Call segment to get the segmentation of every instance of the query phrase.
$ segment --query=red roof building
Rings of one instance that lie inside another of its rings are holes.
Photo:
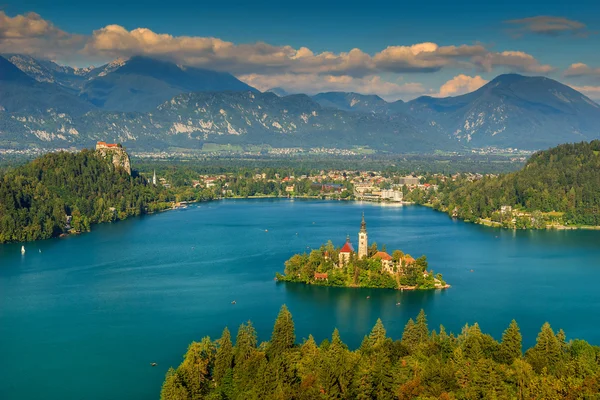
[[[375,259],[379,259],[387,261],[391,261],[392,260],[392,256],[390,256],[387,252],[379,251],[371,258]]]
[[[96,147],[97,149],[102,148],[117,148],[118,146],[118,144],[114,143],[107,143],[102,141],[98,141]]]
[[[353,246],[352,245],[348,239],[347,241],[342,248],[341,247],[340,253],[350,253],[354,252]]]
[[[315,272],[314,275],[314,279],[317,280],[327,280],[328,278],[328,274],[326,273],[321,273]]]

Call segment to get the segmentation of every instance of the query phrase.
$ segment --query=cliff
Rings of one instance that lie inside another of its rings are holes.
[[[103,145],[99,142],[96,148],[96,152],[102,156],[105,159],[113,164],[117,168],[121,168],[125,170],[131,176],[131,168],[130,159],[128,154],[123,147],[110,145],[109,146]]]

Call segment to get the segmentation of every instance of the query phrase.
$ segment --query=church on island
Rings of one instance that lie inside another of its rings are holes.
[[[401,290],[422,289],[441,289],[449,287],[443,280],[441,274],[434,274],[433,270],[428,270],[427,259],[424,255],[416,259],[398,250],[393,251],[391,256],[386,250],[384,245],[380,250],[375,243],[369,245],[366,221],[363,213],[360,229],[358,233],[358,245],[356,251],[349,237],[341,248],[336,248],[331,241],[308,253],[296,254],[286,261],[284,274],[276,274],[276,281],[299,282],[310,284],[331,286],[397,289]]]
[[[364,259],[369,257],[368,244],[368,236],[365,218],[363,212],[362,217],[361,226],[358,235],[358,253],[355,253],[354,249],[350,240],[350,236],[347,236],[346,242],[340,250],[339,257],[338,268],[346,267],[350,261],[352,256],[356,256],[358,260]],[[402,255],[398,260],[394,261],[393,257],[385,251],[376,251],[370,258],[381,261],[382,267],[382,271],[393,273],[401,272],[405,268],[414,263],[415,259],[409,255]]]

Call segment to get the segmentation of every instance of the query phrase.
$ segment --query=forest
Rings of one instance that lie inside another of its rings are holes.
[[[535,153],[520,171],[497,176],[483,176],[482,179],[472,181],[463,176],[455,180],[447,180],[439,183],[438,192],[413,191],[408,199],[424,204],[430,204],[435,208],[467,221],[477,222],[481,217],[504,226],[520,228],[544,228],[548,225],[556,224],[570,226],[600,226],[600,140],[571,144],[564,144],[548,150]],[[508,214],[502,211],[503,206],[509,210]]]
[[[505,330],[500,341],[482,332],[478,324],[465,325],[459,334],[448,333],[441,325],[437,331],[429,329],[426,314],[422,310],[417,317],[408,321],[401,338],[394,340],[388,337],[384,326],[379,319],[357,350],[351,350],[345,345],[336,328],[331,337],[317,344],[312,335],[297,344],[292,316],[284,304],[275,322],[270,340],[259,344],[256,332],[251,322],[240,325],[234,343],[230,332],[226,327],[218,340],[207,337],[190,345],[181,364],[168,370],[161,392],[161,400],[238,399],[444,399],[597,399],[600,392],[600,348],[581,340],[567,340],[564,331],[554,332],[548,322],[542,326],[535,345],[523,352],[520,329],[514,319]]]
[[[15,241],[28,241],[55,237],[68,232],[80,232],[89,231],[91,224],[120,220],[133,215],[138,215],[171,207],[174,196],[162,188],[151,185],[143,177],[133,176],[109,163],[92,150],[84,150],[77,153],[62,152],[50,153],[19,167],[5,170],[0,174],[0,243]]]

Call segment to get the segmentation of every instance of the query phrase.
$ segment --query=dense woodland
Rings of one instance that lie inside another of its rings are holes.
[[[173,195],[162,189],[149,184],[143,177],[131,176],[123,170],[115,167],[92,150],[84,150],[78,153],[58,152],[45,155],[25,165],[12,169],[7,169],[0,174],[0,243],[14,241],[26,241],[50,238],[69,231],[76,232],[89,231],[91,224],[117,220],[170,207]]]
[[[600,141],[595,141],[561,145],[546,151],[534,153],[522,170],[497,177],[487,177],[471,182],[465,177],[440,183],[438,192],[415,191],[409,198],[421,203],[431,203],[437,209],[447,212],[467,221],[476,221],[481,218],[505,224],[512,222],[513,214],[508,219],[500,211],[502,206],[510,206],[526,213],[520,219],[518,214],[513,222],[517,228],[545,228],[547,224],[555,222],[567,225],[600,225]]]
[[[335,247],[331,241],[318,249],[313,250],[308,254],[296,254],[285,262],[284,275],[276,273],[277,281],[296,282],[326,286],[378,288],[397,289],[403,288],[420,289],[434,289],[445,285],[441,274],[436,274],[432,271],[427,271],[428,263],[425,255],[415,259],[399,250],[392,252],[393,273],[387,272],[383,268],[381,259],[374,257],[378,251],[387,251],[384,245],[380,250],[374,241],[369,247],[367,257],[359,260],[355,253],[351,254],[347,264],[340,267],[338,262],[340,249]],[[327,273],[327,279],[315,279],[315,273]]]
[[[393,340],[387,337],[385,328],[379,319],[358,350],[349,350],[335,329],[330,339],[317,344],[312,336],[297,345],[291,313],[283,306],[275,323],[270,341],[258,344],[257,334],[250,321],[240,326],[234,344],[229,331],[226,327],[220,339],[213,341],[207,337],[190,345],[182,363],[177,369],[169,368],[161,392],[161,400],[234,399],[465,399],[597,399],[600,392],[600,348],[581,340],[566,341],[563,330],[555,333],[547,322],[542,326],[535,345],[523,353],[521,333],[515,320],[510,323],[499,342],[481,331],[478,325],[466,325],[458,335],[447,333],[443,327],[430,331],[423,311],[413,320],[408,321],[401,339]]]

